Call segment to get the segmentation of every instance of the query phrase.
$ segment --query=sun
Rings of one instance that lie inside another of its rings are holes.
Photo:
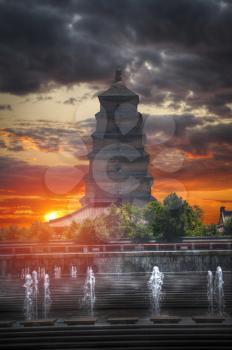
[[[54,212],[50,212],[44,215],[45,221],[50,221],[55,219],[59,217],[57,216],[59,216],[57,212],[53,211]]]

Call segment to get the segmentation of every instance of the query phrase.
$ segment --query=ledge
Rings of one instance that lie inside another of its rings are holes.
[[[162,315],[155,315],[151,317],[150,320],[151,321],[154,323],[175,323],[175,324],[180,322],[181,320],[181,318],[176,316]]]
[[[225,319],[225,317],[221,316],[195,316],[197,317],[192,317],[192,320],[196,322],[197,323],[222,323]]]
[[[80,317],[69,319],[64,320],[64,323],[68,325],[94,325],[96,323],[97,319],[95,317],[85,316],[87,317],[83,316],[85,317]]]
[[[112,317],[107,319],[107,322],[111,324],[134,324],[138,322],[138,318],[136,317]]]
[[[53,326],[55,324],[56,320],[57,319],[44,319],[42,320],[30,320],[21,322],[21,324],[25,326],[25,327],[38,326]]]

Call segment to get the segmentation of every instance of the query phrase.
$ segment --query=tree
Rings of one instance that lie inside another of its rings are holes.
[[[202,211],[198,206],[190,206],[187,201],[182,199],[182,198],[177,196],[176,193],[172,193],[164,199],[164,205],[167,215],[166,227],[164,233],[164,240],[178,240],[182,238],[180,237],[187,236],[199,236],[203,234]]]
[[[0,228],[0,241],[4,241],[7,240],[7,231],[5,227],[1,227],[3,228]]]
[[[163,232],[163,237],[162,237],[164,241],[172,242],[173,241],[179,241],[184,234],[185,232],[185,221],[184,212],[185,204],[184,200],[180,197],[177,196],[176,193],[172,193],[165,198],[163,203],[164,207],[164,214],[166,219],[164,223]]]
[[[185,200],[184,207],[184,218],[185,222],[184,227],[184,235],[187,236],[200,236],[204,235],[204,226],[202,221],[203,213],[202,209],[200,207],[196,206],[191,207]]]
[[[10,225],[10,226],[2,228],[1,231],[1,240],[20,241],[26,240],[30,238],[30,230],[26,228],[17,226],[18,225]]]
[[[228,218],[226,221],[225,219],[224,228],[224,234],[227,235],[231,235],[232,233],[232,217]]]
[[[85,219],[80,225],[79,229],[76,232],[75,239],[78,243],[83,244],[95,244],[104,243],[104,234],[106,237],[106,230],[107,229],[103,228],[104,224],[101,218],[96,218],[93,220],[89,219]]]
[[[120,217],[121,225],[123,233],[123,237],[131,240],[135,242],[146,242],[152,239],[153,235],[148,221],[145,219],[144,214],[144,210],[133,205],[129,204],[125,204],[120,207]]]
[[[151,201],[145,206],[144,211],[144,218],[148,223],[150,232],[152,232],[152,238],[158,240],[162,239],[164,230],[165,229],[166,213],[164,209],[164,206],[158,201]]]
[[[64,230],[63,234],[63,238],[69,240],[77,239],[75,238],[78,236],[78,232],[80,228],[80,224],[79,224],[74,221],[72,221],[72,223]]]
[[[103,214],[99,216],[97,216],[94,220],[94,224],[96,240],[99,242],[105,243],[109,241],[110,237],[111,237],[110,234],[109,226],[107,225],[106,216],[107,215]]]
[[[53,238],[54,232],[54,230],[50,227],[48,223],[47,223],[36,222],[32,224],[31,229],[31,237],[30,237],[32,240],[45,241],[43,242],[48,241]]]
[[[217,225],[215,224],[207,224],[209,225],[204,225],[203,228],[203,236],[214,236],[218,235],[219,231],[218,233]]]
[[[108,230],[110,239],[116,239],[114,240],[121,239],[123,235],[122,229],[121,214],[121,208],[115,205],[111,205],[111,206],[108,213],[105,216],[105,223],[107,230]]]

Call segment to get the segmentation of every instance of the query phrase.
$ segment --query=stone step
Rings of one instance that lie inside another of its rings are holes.
[[[108,334],[109,328],[102,329],[97,326],[93,329],[83,329],[83,327],[74,327],[76,328],[70,326],[65,328],[60,327],[58,328],[55,326],[51,328],[47,329],[46,327],[36,327],[34,326],[30,328],[22,328],[0,329],[1,339],[8,338],[18,338],[30,336],[32,335],[41,337],[46,336],[55,336],[59,337],[68,336],[81,336],[101,335]],[[110,329],[110,334],[122,336],[120,335],[149,334],[155,335],[154,334],[166,336],[167,335],[178,334],[182,335],[183,334],[191,335],[206,334],[209,338],[213,334],[219,335],[226,334],[231,335],[231,328],[227,329],[224,326],[216,329],[210,327],[207,323],[207,327],[203,327],[199,329],[197,329],[192,326],[186,329],[182,325],[177,328],[159,328],[157,324],[155,328],[141,328],[131,328],[120,329],[122,328],[116,329],[114,328]]]
[[[168,334],[164,335],[156,334],[136,334],[114,335],[108,332],[110,334],[92,335],[69,335],[65,337],[65,342],[78,342],[76,343],[85,342],[102,342],[111,341],[112,343],[118,341],[120,336],[120,342],[127,341],[131,341],[135,342],[140,341],[171,341],[169,340],[178,341],[176,340],[184,341],[193,339],[193,334],[186,334],[188,333],[180,334]],[[48,334],[42,337],[41,335],[37,336],[34,335],[32,336],[13,338],[7,338],[1,339],[1,345],[6,344],[4,345],[11,344],[39,343],[41,340],[48,343],[60,343],[60,341],[64,340],[64,336],[58,336],[60,335],[52,336]],[[232,341],[232,334],[222,334],[218,333],[210,334],[205,333],[197,335],[197,340],[203,340],[216,341],[219,339],[223,340]]]
[[[205,348],[205,346],[209,347],[212,349],[218,349],[229,348],[232,343],[231,339],[220,337],[217,339],[197,339],[192,336],[188,339],[183,338],[179,339],[135,339],[126,340],[112,339],[108,340],[103,338],[98,340],[94,339],[83,340],[79,340],[69,339],[71,341],[67,341],[67,339],[61,339],[64,341],[57,340],[59,341],[48,342],[47,339],[41,339],[35,343],[36,342],[28,342],[27,339],[20,343],[16,343],[0,344],[0,348],[5,350],[10,349],[57,349],[74,349],[78,348],[93,349],[97,348],[120,349],[131,347],[135,349],[144,349],[147,345],[150,349],[159,347],[165,349],[169,348],[171,349],[175,346],[187,348],[190,346]]]

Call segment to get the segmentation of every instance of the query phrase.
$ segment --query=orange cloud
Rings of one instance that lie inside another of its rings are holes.
[[[185,152],[185,155],[186,159],[213,159],[214,157],[214,156],[213,152],[210,151],[206,154],[196,154],[189,152]]]
[[[28,136],[21,136],[23,137],[19,137],[19,139],[21,142],[22,147],[24,151],[31,150],[40,150],[40,149],[36,143],[33,139],[34,138],[32,138]]]

